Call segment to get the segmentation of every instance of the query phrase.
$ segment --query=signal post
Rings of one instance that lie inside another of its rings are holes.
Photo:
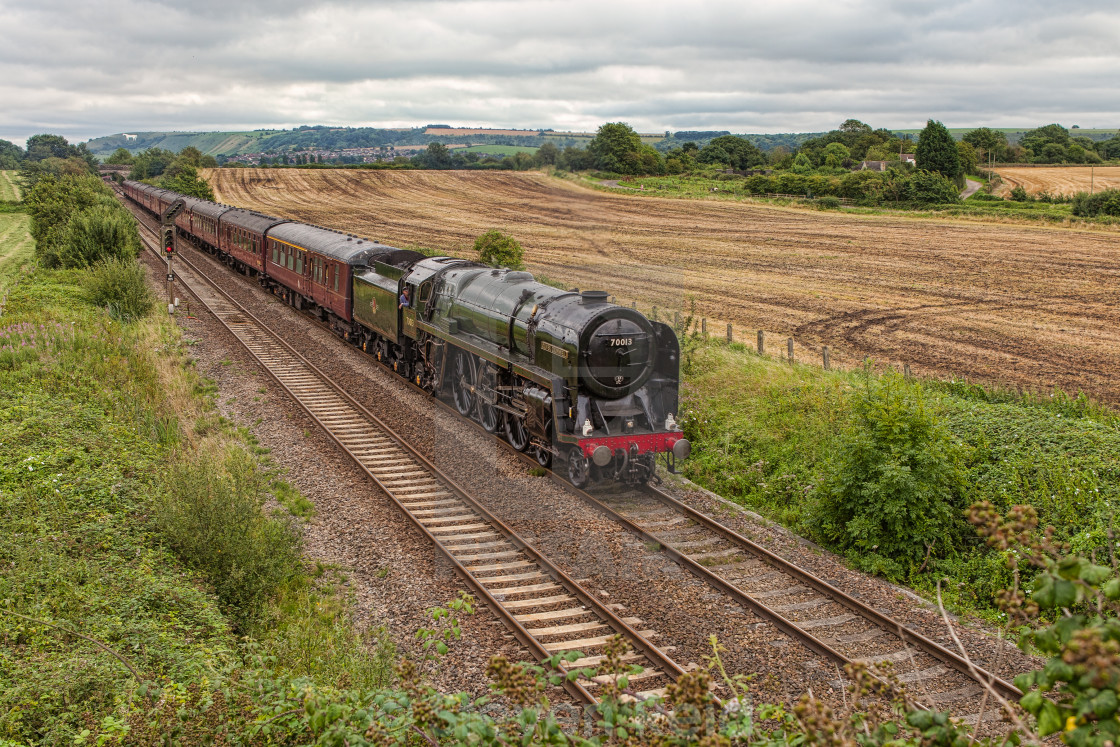
[[[167,263],[166,284],[167,282],[168,308],[169,314],[174,313],[173,283],[175,279],[171,262],[175,252],[175,228],[174,221],[177,216],[185,207],[185,202],[180,198],[171,203],[161,216],[161,247]]]

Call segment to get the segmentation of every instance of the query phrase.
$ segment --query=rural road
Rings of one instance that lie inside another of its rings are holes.
[[[981,188],[982,184],[978,182],[968,179],[966,179],[966,187],[962,192],[960,196],[963,201],[974,194]]]

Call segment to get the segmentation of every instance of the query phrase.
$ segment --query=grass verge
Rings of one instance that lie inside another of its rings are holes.
[[[0,326],[0,557],[0,738],[35,745],[73,742],[91,730],[109,734],[133,713],[145,713],[151,705],[248,679],[329,687],[388,682],[395,651],[382,630],[361,631],[352,624],[339,570],[308,566],[300,555],[297,514],[308,515],[313,510],[243,431],[213,412],[213,387],[198,376],[177,326],[161,315],[125,324],[85,301],[86,272],[38,269],[11,288]],[[6,273],[27,239],[14,228],[1,245]]]

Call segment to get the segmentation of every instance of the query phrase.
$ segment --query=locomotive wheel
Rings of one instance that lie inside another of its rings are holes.
[[[508,443],[516,450],[520,452],[525,450],[528,446],[530,441],[530,436],[521,419],[507,414],[505,420],[505,433]]]
[[[538,444],[533,446],[533,455],[540,466],[546,469],[550,467],[552,460],[552,454],[550,449],[544,446]],[[546,429],[547,440],[551,442],[551,423]]]
[[[568,478],[573,485],[578,488],[583,488],[589,483],[590,475],[590,467],[587,459],[578,447],[573,447],[570,451],[568,457]]]
[[[461,415],[469,417],[475,405],[475,396],[474,391],[476,378],[473,364],[468,353],[457,351],[452,364],[451,375],[452,379],[453,397],[456,408]]]
[[[477,420],[487,432],[493,433],[497,430],[499,422],[499,412],[493,404],[497,397],[497,372],[494,366],[488,363],[481,363],[478,372],[478,384],[476,393],[477,403]]]

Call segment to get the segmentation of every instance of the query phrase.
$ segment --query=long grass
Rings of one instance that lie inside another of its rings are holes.
[[[16,179],[19,172],[12,170],[0,170],[0,202],[17,202],[22,199],[20,186]]]
[[[29,232],[30,218],[24,213],[0,213],[0,299],[4,298],[10,287],[21,278],[33,260],[34,244]]]

